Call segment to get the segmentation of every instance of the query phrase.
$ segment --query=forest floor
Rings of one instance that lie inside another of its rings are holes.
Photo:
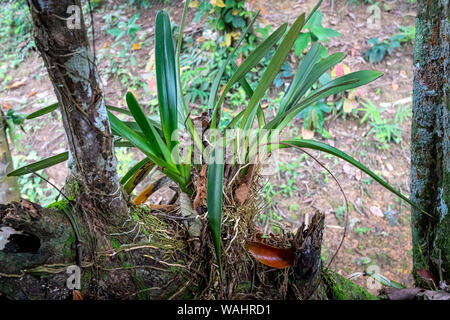
[[[331,268],[345,276],[366,270],[369,266],[388,278],[409,287],[413,284],[411,275],[412,263],[411,235],[409,206],[364,174],[343,162],[316,152],[310,152],[330,169],[339,181],[349,201],[349,225],[345,241]],[[321,9],[324,26],[339,31],[343,36],[328,39],[326,46],[330,53],[343,52],[348,54],[344,62],[351,70],[374,69],[384,72],[383,77],[364,87],[364,98],[368,99],[380,109],[387,107],[382,114],[383,119],[394,119],[399,104],[404,107],[411,103],[413,43],[409,42],[386,57],[380,64],[372,65],[363,58],[370,45],[366,42],[371,38],[387,39],[402,26],[412,26],[415,21],[415,7],[405,1],[385,1],[390,7],[388,11],[381,10],[380,28],[369,29],[370,18],[369,5],[351,5],[342,0],[324,1]],[[260,223],[267,233],[276,233],[280,225],[293,230],[318,209],[326,213],[326,218],[323,251],[323,258],[328,261],[337,248],[344,230],[345,206],[339,187],[321,166],[298,150],[281,151],[279,170],[264,179],[263,193],[272,200],[271,209],[260,217]],[[152,87],[151,77],[154,22],[156,11],[165,6],[159,5],[140,10],[141,15],[137,21],[143,29],[136,34],[141,46],[134,53],[136,67],[125,61],[116,64],[112,58],[117,56],[123,43],[114,46],[114,38],[105,31],[108,17],[118,10],[112,0],[98,12],[94,12],[96,32],[95,43],[99,68],[108,104],[126,108],[124,97],[128,87],[137,83],[135,93],[141,102],[154,100],[142,86]],[[360,110],[344,117],[339,114],[327,116],[324,126],[332,137],[327,139],[316,133],[314,137],[350,154],[404,193],[409,196],[410,136],[411,117],[399,124],[402,138],[398,143],[390,142],[382,149],[368,122],[360,123],[363,114]],[[13,108],[16,112],[29,113],[57,101],[41,58],[34,51],[15,69],[9,71],[11,80],[0,89],[0,104],[4,109]],[[12,149],[17,166],[66,151],[66,143],[60,115],[56,112],[48,116],[26,122]],[[252,3],[261,10],[260,23],[276,27],[282,22],[292,23],[300,13],[310,11],[315,0],[288,0],[280,1],[258,0]],[[23,194],[32,201],[48,203],[54,201],[56,191],[32,176],[20,177]],[[66,163],[44,170],[50,181],[61,187],[67,174]],[[123,174],[131,161],[141,158],[140,152],[127,150],[119,153],[119,173]],[[167,7],[173,21],[180,21],[183,4],[173,0]],[[302,130],[303,119],[289,127],[289,135],[308,137],[312,132]],[[197,37],[201,36],[201,22],[189,23],[193,15],[189,13],[186,29]],[[126,21],[138,11],[134,6],[125,6],[120,13]],[[366,287],[368,279],[361,277],[354,281]],[[154,195],[150,201],[164,201],[164,195]],[[155,112],[155,108],[149,107],[147,112]],[[8,89],[14,83],[22,85]],[[293,64],[298,60],[292,56]]]

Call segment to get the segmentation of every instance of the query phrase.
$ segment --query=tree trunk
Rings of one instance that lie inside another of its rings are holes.
[[[2,110],[0,108],[0,203],[8,203],[14,201],[18,201],[20,198],[20,191],[17,179],[17,177],[7,177],[6,174],[13,170],[13,163],[11,155],[8,141],[6,133],[6,123],[4,115]]]
[[[450,206],[450,131],[449,114],[450,110],[449,93],[450,34],[449,11],[450,2],[446,0],[418,0],[418,7],[414,59],[413,110],[411,157],[411,199],[432,216],[431,217],[413,208],[412,213],[412,222],[414,273],[417,285],[423,284],[421,279],[416,270],[423,269],[430,271],[434,276],[434,282],[444,281],[450,284],[450,215],[448,211]]]
[[[243,258],[224,269],[224,275],[220,281],[217,267],[213,265],[214,250],[209,237],[202,239],[200,247],[195,246],[189,237],[189,233],[179,216],[165,215],[161,218],[147,210],[135,208],[135,221],[140,226],[126,233],[111,235],[112,248],[99,253],[91,260],[84,259],[79,265],[81,269],[80,291],[84,299],[272,299],[377,299],[364,289],[330,270],[322,271],[320,251],[324,214],[317,214],[307,230],[302,226],[292,243],[296,258],[294,268],[278,270],[270,268],[252,260],[237,241],[226,240],[223,244],[233,246],[230,250],[240,252]],[[68,267],[76,263],[76,246],[77,236],[72,225],[78,223],[70,218],[70,205],[65,200],[54,206],[59,210],[43,208],[26,200],[0,206],[0,238],[5,240],[0,242],[0,299],[72,299],[72,288],[67,287]],[[86,236],[84,230],[80,228],[79,235],[83,240]],[[206,233],[206,221],[202,221],[202,234]],[[147,233],[153,233],[152,241],[145,240]],[[235,269],[241,270],[239,276],[233,273]]]
[[[93,55],[91,53],[86,30],[79,0],[62,0],[58,1],[42,0],[28,0],[34,26],[35,40],[36,45],[44,61],[57,97],[69,146],[69,166],[71,170],[71,176],[68,184],[78,197],[78,201],[98,210],[104,221],[117,225],[122,221],[127,211],[127,206],[117,174],[113,142],[113,137],[108,119],[103,96]]]

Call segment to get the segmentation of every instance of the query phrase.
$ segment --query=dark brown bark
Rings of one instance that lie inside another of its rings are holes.
[[[127,205],[119,181],[116,170],[116,159],[114,154],[113,139],[93,55],[91,53],[79,0],[62,0],[58,1],[42,0],[28,0],[34,26],[35,43],[44,61],[57,97],[69,146],[69,166],[71,170],[70,184],[75,183],[78,188],[74,188],[78,193],[78,199],[90,203],[92,208],[98,209],[110,223],[118,224],[123,218],[127,210]],[[76,11],[67,10],[71,6],[79,7],[80,17],[72,16]]]
[[[450,104],[449,96],[450,90],[448,81],[450,72],[450,25],[449,21],[450,5],[449,0],[418,0],[414,62],[413,111],[411,157],[411,199],[432,216],[429,216],[413,208],[412,213],[412,224],[414,269],[417,285],[425,285],[416,272],[419,269],[429,270],[433,275],[437,286],[442,281],[450,284],[450,215],[448,211],[450,204]]]

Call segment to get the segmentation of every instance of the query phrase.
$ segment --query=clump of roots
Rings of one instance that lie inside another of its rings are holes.
[[[221,278],[217,264],[210,271],[210,284],[208,290],[202,298],[210,299],[216,297],[227,299],[256,299],[271,296],[275,298],[282,298],[279,288],[287,285],[287,273],[282,270],[271,269],[254,260],[247,248],[247,241],[258,241],[278,247],[290,247],[293,236],[288,232],[282,230],[280,234],[265,237],[262,230],[256,226],[256,220],[259,215],[266,212],[268,208],[264,198],[261,194],[262,184],[262,178],[259,174],[260,167],[252,164],[240,178],[235,178],[243,168],[231,170],[229,176],[225,175],[222,226],[222,263],[223,273]],[[246,184],[248,193],[243,202],[241,196],[237,196],[236,191],[242,184]],[[206,241],[208,245],[208,250],[211,256],[211,261],[216,261],[214,254],[214,248],[211,241]],[[274,287],[274,283],[280,284]],[[274,293],[268,295],[270,291]]]

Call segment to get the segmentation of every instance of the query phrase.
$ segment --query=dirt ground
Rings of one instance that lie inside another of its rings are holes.
[[[397,200],[395,196],[367,177],[345,163],[315,152],[311,152],[333,172],[344,190],[350,204],[349,225],[345,241],[331,268],[346,276],[366,270],[368,266],[374,266],[378,272],[390,279],[408,286],[412,286],[412,260],[409,206]],[[329,52],[344,52],[348,55],[344,61],[352,70],[373,69],[382,71],[385,76],[364,87],[366,94],[378,107],[387,106],[384,116],[395,117],[397,102],[410,98],[412,89],[412,59],[413,45],[409,43],[385,58],[381,64],[371,65],[364,58],[368,39],[375,37],[386,39],[400,26],[413,26],[415,19],[415,7],[405,1],[383,1],[391,6],[391,11],[381,11],[381,24],[379,29],[368,29],[368,5],[347,5],[345,0],[325,1],[320,9],[324,15],[323,24],[340,32],[343,36],[329,39],[326,46]],[[296,189],[292,196],[276,195],[273,202],[277,215],[283,217],[277,222],[293,229],[297,227],[318,209],[326,213],[326,228],[324,236],[323,255],[327,262],[336,250],[344,230],[342,211],[343,197],[337,185],[331,178],[327,179],[322,168],[311,158],[301,158],[302,151],[282,151],[280,160],[288,164],[294,159],[300,159],[295,180]],[[373,135],[368,136],[370,126],[365,123],[361,126],[360,118],[349,116],[345,119],[340,116],[330,116],[325,122],[325,128],[332,135],[333,139],[325,139],[316,134],[315,138],[330,144],[350,154],[372,170],[382,175],[389,183],[408,195],[409,189],[409,174],[410,118],[402,124],[403,138],[400,144],[390,143],[388,149],[380,150]],[[56,101],[52,87],[41,59],[34,51],[14,72],[12,82],[24,80],[26,84],[15,89],[0,91],[0,103],[7,102],[18,112],[28,113]],[[19,153],[25,155],[34,149],[42,159],[67,150],[60,116],[55,112],[50,116],[28,121],[27,132],[20,143],[27,147]],[[292,23],[299,14],[310,10],[316,1],[310,0],[297,1],[291,0],[280,1],[256,0],[253,5],[261,9],[260,23],[269,23],[274,27],[285,21]],[[137,34],[143,37],[143,46],[136,55],[137,65],[130,68],[130,74],[148,82],[149,73],[145,67],[150,57],[156,10],[161,9],[162,5],[155,5],[150,9],[141,10],[140,24],[143,29]],[[124,98],[127,89],[118,79],[101,77],[108,103],[125,108]],[[51,182],[62,187],[67,171],[65,163],[45,170]],[[95,41],[97,52],[119,49],[111,47],[112,37],[105,32],[97,32]],[[179,20],[183,4],[176,1],[171,1],[170,12],[172,19]],[[282,172],[278,172],[269,178],[274,187],[286,183]],[[111,63],[106,59],[99,59],[100,72]],[[368,279],[361,277],[354,281],[367,287]],[[96,29],[101,30],[103,20],[96,16]],[[189,14],[187,28],[195,28],[198,24],[189,24],[193,14]],[[114,10],[109,3],[102,15]],[[145,93],[137,90],[137,95],[145,99]],[[294,127],[301,128],[303,122],[298,120]],[[129,19],[137,10],[128,10]],[[138,152],[134,152],[134,158],[140,157]]]

